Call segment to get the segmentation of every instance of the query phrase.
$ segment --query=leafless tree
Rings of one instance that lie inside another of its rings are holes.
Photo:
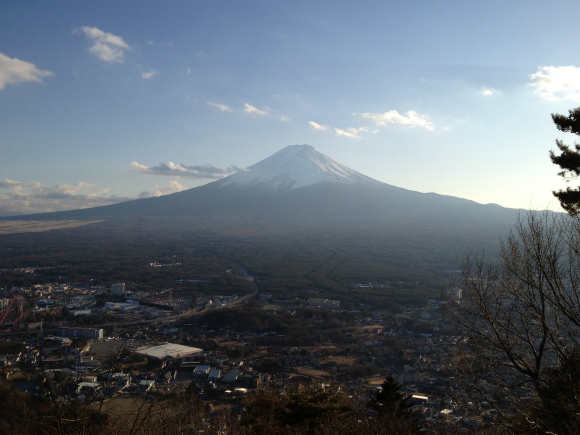
[[[445,308],[464,340],[457,353],[453,366],[462,382],[456,391],[458,399],[471,403],[474,408],[486,401],[499,414],[496,421],[517,431],[545,433],[580,433],[580,377],[576,378],[580,367],[580,220],[576,217],[548,212],[529,212],[520,217],[511,233],[501,244],[499,260],[489,261],[482,255],[468,254],[463,262],[461,281],[457,283],[462,289],[462,298],[456,298],[456,293],[450,292]],[[568,382],[562,382],[562,377],[568,378]],[[554,387],[560,391],[555,395]]]
[[[126,341],[121,346],[110,359],[110,375],[105,382],[102,390],[86,394],[84,399],[80,400],[70,396],[65,383],[56,380],[49,370],[45,370],[42,358],[40,362],[41,374],[45,380],[44,388],[45,392],[44,396],[38,401],[37,405],[42,405],[42,409],[35,409],[26,404],[21,396],[12,388],[12,399],[19,403],[22,415],[14,417],[14,421],[17,425],[19,433],[52,434],[73,434],[77,435],[100,434],[114,435],[118,433],[129,435],[135,435],[148,432],[152,423],[161,424],[168,408],[175,408],[173,402],[148,395],[134,394],[123,395],[125,412],[122,416],[115,418],[108,414],[111,407],[106,395],[107,389],[113,385],[113,378],[112,373],[120,370],[120,359],[126,346]],[[162,430],[155,433],[164,433]]]

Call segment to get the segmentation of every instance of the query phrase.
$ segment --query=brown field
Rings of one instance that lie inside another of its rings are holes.
[[[138,396],[134,396],[127,394],[104,401],[102,410],[114,417],[125,417],[129,418],[136,415],[140,409],[147,409],[149,404],[148,399]]]
[[[329,361],[333,361],[337,362],[338,366],[346,366],[350,367],[354,364],[355,358],[350,356],[329,356],[328,358],[324,358],[323,360],[324,362]]]
[[[293,370],[300,375],[312,378],[318,380],[322,380],[330,378],[332,376],[328,372],[305,366],[301,367],[297,367]]]
[[[262,309],[266,311],[273,311],[281,310],[285,309],[280,305],[277,305],[271,304],[269,305],[265,305]]]
[[[384,382],[385,378],[384,376],[379,376],[381,377],[375,377],[367,379],[365,385],[374,388],[381,385]]]
[[[0,234],[13,234],[31,232],[41,232],[59,229],[78,227],[95,223],[102,222],[101,220],[87,221],[66,220],[54,221],[39,221],[17,220],[10,221],[0,221]]]

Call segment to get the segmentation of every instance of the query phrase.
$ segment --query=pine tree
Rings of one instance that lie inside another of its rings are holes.
[[[411,409],[413,405],[408,402],[408,398],[400,390],[400,386],[392,376],[387,376],[382,385],[382,389],[377,393],[375,397],[370,400],[369,407],[378,414],[379,418],[394,419],[405,421],[412,423],[411,427],[418,433],[419,427],[414,421]]]
[[[556,155],[554,151],[550,151],[550,156],[553,163],[558,165],[562,170],[558,174],[568,181],[577,179],[580,174],[580,143],[575,143],[573,147],[566,145],[560,140],[555,141],[562,154]],[[552,114],[552,118],[557,127],[560,131],[572,133],[580,136],[580,107],[575,109],[569,110],[569,116],[557,114]],[[565,210],[572,215],[576,215],[580,214],[580,187],[573,189],[569,187],[565,190],[555,191],[553,193],[558,199]]]
[[[196,393],[197,389],[197,385],[195,381],[196,380],[192,380],[187,387],[185,391],[186,394],[190,396],[194,396]]]

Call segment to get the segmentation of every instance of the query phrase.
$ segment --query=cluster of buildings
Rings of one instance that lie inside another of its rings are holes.
[[[381,283],[352,283],[350,284],[352,287],[359,288],[389,288],[389,284]]]
[[[451,334],[450,324],[441,311],[441,302],[432,299],[427,307],[406,309],[401,313],[375,310],[371,307],[349,310],[356,318],[353,327],[339,329],[334,345],[342,353],[326,354],[315,346],[302,349],[280,345],[287,337],[273,333],[250,333],[243,331],[233,334],[243,338],[242,349],[247,345],[268,346],[270,350],[280,347],[275,365],[264,372],[261,358],[247,357],[233,360],[221,351],[209,352],[197,347],[183,345],[182,331],[185,327],[190,338],[203,339],[211,332],[211,337],[222,345],[231,342],[231,331],[201,331],[192,319],[174,324],[127,327],[107,332],[115,336],[120,334],[134,343],[129,347],[133,355],[139,355],[154,363],[155,368],[148,367],[136,376],[110,379],[102,374],[105,370],[104,358],[91,354],[94,343],[106,341],[107,330],[75,327],[73,321],[58,328],[54,337],[45,337],[42,349],[32,343],[27,344],[27,351],[18,355],[0,355],[0,366],[13,369],[37,366],[41,357],[50,370],[61,370],[75,379],[77,396],[100,393],[111,395],[129,392],[145,393],[184,390],[195,380],[196,393],[205,399],[245,394],[250,390],[270,385],[284,388],[288,383],[307,382],[342,383],[358,395],[371,395],[380,386],[368,383],[371,378],[381,379],[391,374],[413,401],[415,412],[426,422],[443,419],[472,429],[493,421],[493,413],[490,409],[488,421],[484,421],[450,398],[459,389],[452,372],[443,363],[464,340]],[[127,298],[128,294],[123,283],[111,285],[111,294],[126,302],[109,301],[102,307],[95,307],[95,292],[78,293],[63,301],[53,297],[52,289],[42,288],[34,289],[37,299],[34,304],[36,310],[50,310],[66,301],[67,313],[74,317],[93,314],[97,310],[111,313],[122,319],[136,318],[151,309]],[[340,310],[340,300],[312,297],[300,304],[323,309]],[[213,296],[203,299],[202,304],[207,307],[223,307],[236,300],[237,296]],[[80,338],[90,341],[88,350],[74,348],[71,343]],[[328,326],[318,319],[312,326],[322,331]],[[453,299],[461,300],[462,289],[452,289]],[[486,403],[472,403],[474,408],[485,408]],[[269,300],[272,295],[260,295],[261,300]],[[309,373],[323,373],[316,376]]]
[[[79,328],[72,328],[62,327],[57,329],[56,334],[60,337],[81,337],[85,338],[98,340],[102,340],[104,336],[104,332],[103,329]]]

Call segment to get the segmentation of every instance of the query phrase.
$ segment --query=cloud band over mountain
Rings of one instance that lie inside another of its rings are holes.
[[[40,213],[67,210],[81,209],[113,204],[131,199],[124,197],[119,197],[107,195],[109,188],[100,188],[91,184],[82,182],[75,184],[61,184],[53,187],[36,182],[22,182],[6,179],[0,182],[0,209],[3,216],[9,216],[34,213]]]
[[[208,164],[204,165],[188,166],[181,164],[174,164],[173,162],[161,163],[156,166],[146,166],[134,161],[131,164],[131,168],[142,174],[151,175],[176,176],[178,177],[200,179],[217,179],[222,178],[238,171],[240,169],[234,166],[223,169]]]
[[[375,122],[375,126],[383,126],[389,124],[396,124],[414,127],[419,127],[428,130],[434,130],[433,123],[428,120],[426,116],[412,110],[408,111],[403,115],[396,110],[391,110],[384,113],[363,113],[361,117],[371,119]]]

